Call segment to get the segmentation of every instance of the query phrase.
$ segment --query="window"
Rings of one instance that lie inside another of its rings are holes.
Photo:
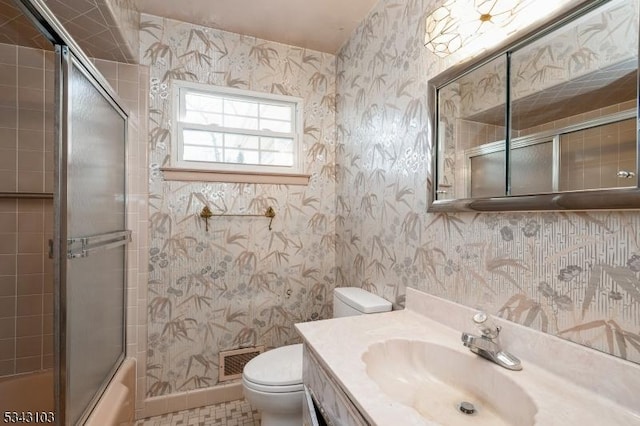
[[[302,170],[301,144],[302,140],[302,98],[261,93],[230,88],[174,81],[174,108],[176,120],[174,130],[172,166],[177,168],[203,170],[228,173],[232,172],[290,174],[300,174]]]

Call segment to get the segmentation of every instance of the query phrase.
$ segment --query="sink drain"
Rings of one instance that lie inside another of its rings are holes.
[[[459,411],[463,413],[463,414],[470,415],[475,414],[476,410],[473,404],[469,402],[465,401],[464,401],[460,403],[458,407]]]

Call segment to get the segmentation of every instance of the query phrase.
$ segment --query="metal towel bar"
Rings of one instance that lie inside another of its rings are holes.
[[[264,214],[230,214],[226,213],[216,214],[213,213],[208,206],[204,206],[199,215],[205,222],[205,229],[208,233],[208,220],[212,217],[265,217],[270,219],[268,227],[269,230],[272,230],[272,226],[273,220],[276,215],[275,210],[269,206],[266,210]]]
[[[90,236],[71,238],[67,240],[68,248],[67,258],[71,259],[87,257],[91,253],[102,250],[105,250],[128,244],[131,240],[131,235],[132,231],[128,230]]]

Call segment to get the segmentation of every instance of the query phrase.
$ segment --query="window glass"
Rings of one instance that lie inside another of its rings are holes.
[[[176,82],[178,108],[176,157],[178,166],[215,170],[220,169],[231,169],[238,170],[238,166],[246,166],[246,170],[255,171],[269,171],[274,170],[295,173],[299,173],[301,168],[299,157],[301,138],[298,131],[302,124],[296,122],[301,105],[301,99],[225,88],[221,88]]]

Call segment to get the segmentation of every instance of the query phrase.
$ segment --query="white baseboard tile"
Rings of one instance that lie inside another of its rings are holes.
[[[240,381],[235,381],[231,383],[220,385],[208,388],[195,390],[145,399],[142,409],[136,411],[137,419],[147,418],[189,409],[242,399],[243,397],[242,385]]]

